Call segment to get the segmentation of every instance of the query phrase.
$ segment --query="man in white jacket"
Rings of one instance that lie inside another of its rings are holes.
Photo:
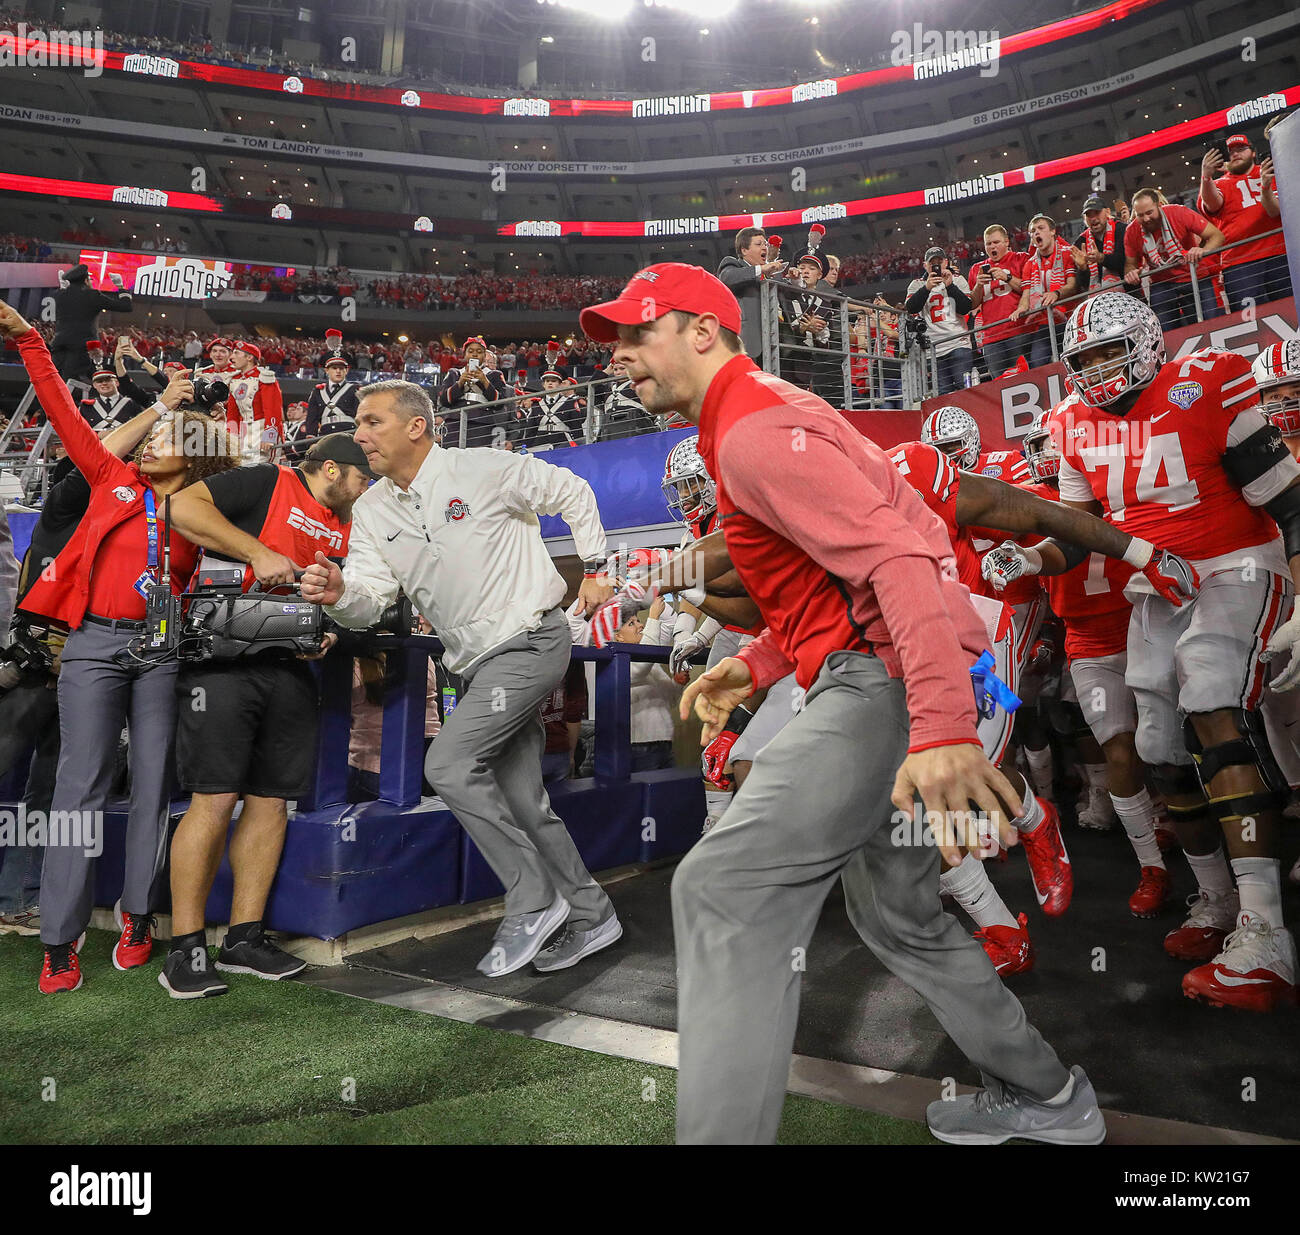
[[[426,393],[412,382],[384,381],[367,386],[360,397],[355,438],[380,480],[355,503],[347,562],[342,571],[320,553],[301,579],[304,599],[320,603],[344,626],[367,627],[403,590],[443,641],[445,668],[466,678],[470,686],[428,750],[425,777],[456,815],[506,889],[506,914],[478,970],[488,976],[505,976],[531,962],[542,972],[566,968],[621,938],[622,929],[610,901],[586,869],[564,825],[552,809],[542,782],[543,727],[538,709],[568,669],[570,628],[559,607],[566,589],[542,542],[537,514],[559,514],[568,523],[586,567],[577,610],[588,613],[613,593],[605,576],[606,538],[591,487],[574,473],[537,459],[489,449],[444,450],[433,440],[433,408]],[[542,945],[561,927],[565,928],[545,951]]]

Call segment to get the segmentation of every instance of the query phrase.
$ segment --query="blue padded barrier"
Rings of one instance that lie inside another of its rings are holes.
[[[352,658],[336,654],[321,661],[321,724],[315,785],[290,817],[283,856],[269,898],[265,921],[271,929],[332,940],[351,930],[443,906],[501,895],[501,885],[449,811],[420,796],[427,682],[427,657],[443,650],[432,636],[384,637],[385,653],[402,659],[401,685],[385,699],[377,802],[347,803]],[[665,663],[668,649],[619,644],[605,650],[573,648],[574,659],[596,663],[594,778],[561,782],[548,787],[553,806],[570,831],[587,868],[593,871],[681,854],[696,840],[705,811],[698,766],[630,774],[630,667],[632,660]],[[115,798],[106,811],[104,845],[95,876],[95,904],[111,907],[122,893],[126,802]],[[224,856],[205,909],[209,922],[229,921],[233,874]],[[154,909],[165,912],[168,902],[168,874],[165,868],[158,886]],[[172,830],[188,803],[173,802]]]

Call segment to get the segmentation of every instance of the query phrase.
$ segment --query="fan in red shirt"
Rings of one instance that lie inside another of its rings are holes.
[[[1162,204],[1159,192],[1144,188],[1133,195],[1133,218],[1127,226],[1124,241],[1126,257],[1124,282],[1134,288],[1146,277],[1149,281],[1150,304],[1165,331],[1197,323],[1196,303],[1199,296],[1202,320],[1223,314],[1218,288],[1218,262],[1203,259],[1224,244],[1224,233],[1202,215],[1181,205]],[[1196,291],[1192,286],[1192,262],[1196,263]]]
[[[1228,137],[1226,173],[1215,178],[1216,174],[1224,171],[1224,158],[1216,148],[1204,155],[1198,209],[1221,229],[1227,245],[1239,245],[1225,250],[1222,256],[1223,278],[1229,311],[1240,311],[1248,298],[1257,305],[1290,296],[1291,287],[1284,235],[1280,231],[1280,209],[1271,157],[1257,163],[1254,147],[1247,136],[1239,134]]]
[[[1020,277],[1029,254],[1012,251],[1008,230],[998,223],[984,229],[985,258],[970,267],[968,282],[971,288],[971,304],[977,315],[980,343],[990,377],[996,381],[1026,352],[1032,328],[1022,320],[1010,320],[1019,306],[1022,288]]]
[[[678,1140],[685,1142],[775,1141],[797,1018],[800,978],[788,959],[806,948],[828,892],[842,878],[850,917],[867,945],[921,994],[985,1076],[1001,1080],[1010,1103],[934,1102],[926,1115],[940,1138],[1002,1140],[1032,1126],[1039,1139],[1102,1140],[1105,1126],[1083,1070],[1067,1071],[1027,1021],[979,948],[939,906],[936,856],[914,813],[917,795],[928,808],[945,852],[960,861],[947,819],[975,804],[984,819],[1002,822],[1015,790],[980,751],[970,669],[987,644],[985,630],[950,568],[951,548],[943,528],[879,449],[819,398],[763,372],[742,352],[740,304],[719,279],[696,267],[664,262],[637,272],[617,299],[582,311],[581,326],[590,339],[612,344],[647,412],[679,415],[700,426],[700,453],[715,481],[728,553],[769,628],[736,657],[727,658],[685,690],[682,712],[694,705],[710,742],[742,699],[793,670],[806,693],[801,709],[763,751],[720,824],[699,841],[675,871],[672,894],[679,978]]]

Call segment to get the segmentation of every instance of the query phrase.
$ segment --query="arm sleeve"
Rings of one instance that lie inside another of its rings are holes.
[[[31,329],[17,340],[21,357],[42,406],[68,451],[68,455],[92,486],[103,483],[118,473],[121,463],[101,443],[74,403],[71,394],[56,370],[45,342],[36,329]]]
[[[1075,468],[1068,460],[1062,457],[1059,468],[1058,476],[1059,494],[1062,501],[1082,503],[1092,502],[1096,499],[1086,476]]]
[[[579,557],[585,561],[606,553],[607,536],[600,519],[595,495],[587,481],[567,469],[543,461],[533,456],[516,456],[508,452],[499,452],[498,465],[502,467],[503,494],[508,506],[518,511],[561,516],[573,534]]]
[[[954,278],[953,282],[948,291],[955,304],[959,315],[964,315],[971,310],[971,300],[968,287],[959,276]]]
[[[450,369],[444,378],[438,392],[439,400],[446,407],[459,407],[461,400],[461,390],[459,384],[459,371],[455,369]]]
[[[132,298],[129,293],[123,291],[113,294],[99,293],[101,300],[101,307],[112,312],[130,312],[133,306]]]
[[[737,653],[737,658],[743,661],[749,669],[756,691],[770,686],[793,671],[795,666],[786,656],[779,643],[769,628],[765,628],[755,639]]]
[[[738,265],[729,264],[720,271],[718,278],[732,290],[759,282],[759,277],[753,266],[742,263]]]
[[[345,627],[362,628],[373,625],[396,598],[400,589],[399,583],[378,551],[377,542],[368,525],[364,509],[354,508],[348,555],[343,568],[344,592],[336,605],[326,607],[327,614]]]
[[[1300,465],[1284,447],[1276,451],[1277,461],[1259,476],[1241,487],[1241,494],[1251,506],[1264,507],[1300,477]],[[1227,447],[1236,447],[1269,426],[1260,408],[1256,406],[1237,415],[1228,426]]]
[[[149,392],[135,382],[129,374],[123,374],[119,379],[119,388],[122,393],[139,404],[142,410],[146,410],[157,401],[160,391]]]
[[[911,750],[947,743],[976,741],[974,699],[969,677],[970,655],[963,647],[953,623],[942,620],[949,610],[936,557],[886,492],[817,427],[806,425],[806,450],[790,451],[790,424],[782,417],[767,417],[744,433],[728,435],[723,444],[729,493],[734,504],[795,545],[850,589],[872,589],[901,664],[911,718]],[[771,484],[771,459],[782,458],[782,484]]]
[[[919,313],[928,295],[928,289],[923,281],[914,290],[910,290],[905,302],[905,307],[908,312],[914,314]]]

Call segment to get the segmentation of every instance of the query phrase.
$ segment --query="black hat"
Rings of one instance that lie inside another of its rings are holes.
[[[89,268],[84,264],[78,264],[66,272],[64,276],[65,280],[70,283],[84,282],[89,277]]]
[[[817,267],[820,275],[824,276],[827,271],[827,264],[824,258],[818,253],[810,251],[802,254],[796,259],[796,266],[808,262],[815,264]]]
[[[364,452],[348,432],[334,432],[319,439],[306,452],[305,459],[344,463],[357,467],[373,480],[378,478],[371,469]]]
[[[353,358],[350,353],[344,352],[335,353],[331,352],[321,357],[320,362],[321,367],[326,367],[333,363],[345,363],[350,370],[353,365]]]
[[[931,246],[924,254],[923,263],[928,264],[934,257],[947,257],[945,252],[940,246]]]
[[[1093,194],[1086,199],[1082,209],[1084,214],[1094,210],[1099,210],[1107,208],[1108,204],[1103,198],[1096,194]]]

